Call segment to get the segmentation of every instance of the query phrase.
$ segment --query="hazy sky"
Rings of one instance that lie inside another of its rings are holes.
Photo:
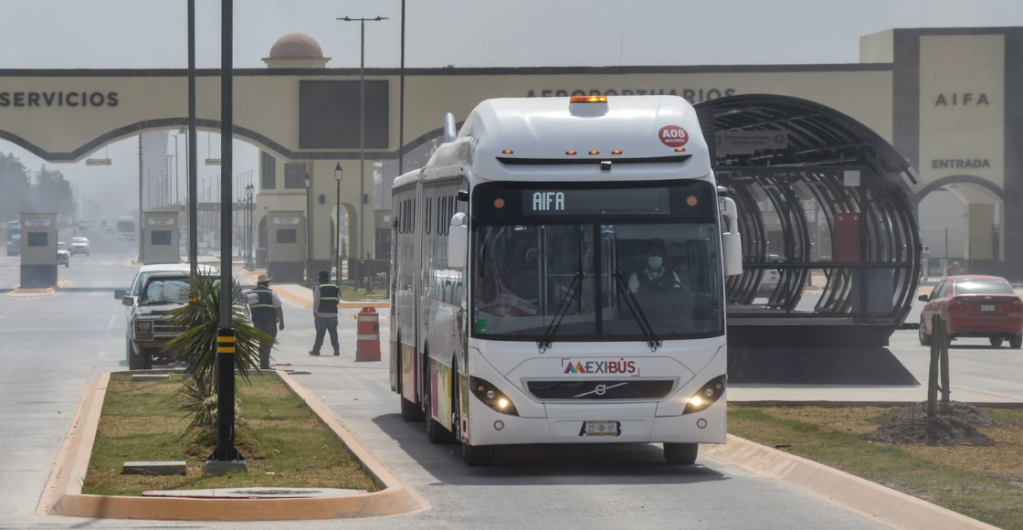
[[[411,0],[407,2],[406,65],[411,67],[454,66],[644,65],[819,63],[858,62],[859,36],[895,27],[975,26],[1023,26],[1023,0],[614,0],[512,0]],[[0,68],[184,68],[186,64],[186,0],[0,0]],[[308,33],[320,42],[333,67],[359,66],[359,25],[334,20],[344,16],[391,16],[390,21],[367,23],[366,60],[367,67],[393,67],[399,64],[400,0],[235,0],[235,67],[260,67],[275,39],[293,30]],[[137,193],[124,185],[137,175],[133,140],[109,147],[114,166],[107,168],[86,167],[82,164],[58,166],[83,192],[110,204],[116,195]],[[199,67],[219,67],[220,1],[198,0],[197,43]],[[236,148],[236,171],[256,169],[256,150],[244,144]],[[13,152],[34,169],[43,162],[9,143],[0,141],[0,152]],[[203,168],[199,177],[211,178],[219,168]],[[202,133],[200,156],[205,156],[205,137]],[[214,137],[213,155],[219,151]]]

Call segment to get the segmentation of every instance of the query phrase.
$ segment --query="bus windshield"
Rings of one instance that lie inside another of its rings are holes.
[[[474,246],[472,272],[474,280],[473,335],[496,340],[593,341],[671,340],[718,336],[724,333],[722,272],[720,260],[720,234],[712,185],[701,181],[638,183],[610,183],[545,186],[502,183],[478,186],[474,193]]]

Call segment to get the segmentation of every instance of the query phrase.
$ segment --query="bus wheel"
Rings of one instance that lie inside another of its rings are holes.
[[[398,382],[398,391],[401,403],[400,404],[401,416],[404,422],[417,422],[424,420],[424,412],[417,404],[408,400],[402,395],[403,391],[402,379],[403,377],[403,370],[399,355],[396,371]]]
[[[495,456],[495,446],[474,446],[467,443],[462,443],[462,456],[464,463],[470,467],[476,467],[489,466],[494,462]]]
[[[426,393],[424,403],[426,406],[426,416],[425,416],[428,438],[431,444],[445,444],[453,442],[454,438],[450,430],[449,431],[432,417],[431,407],[432,399],[430,393]]]
[[[663,443],[665,458],[670,465],[694,465],[698,455],[699,444],[695,443]]]
[[[416,422],[424,420],[424,411],[414,403],[406,399],[402,395],[401,400],[401,416],[404,422]]]

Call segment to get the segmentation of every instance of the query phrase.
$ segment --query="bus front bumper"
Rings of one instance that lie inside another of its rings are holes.
[[[500,413],[477,401],[470,406],[469,435],[473,445],[543,444],[554,443],[576,444],[589,443],[726,443],[726,401],[722,399],[700,412],[675,416],[656,416],[658,403],[629,403],[588,405],[575,405],[545,404],[547,418],[521,417]],[[617,435],[589,435],[585,434],[587,422],[612,422],[617,424]]]

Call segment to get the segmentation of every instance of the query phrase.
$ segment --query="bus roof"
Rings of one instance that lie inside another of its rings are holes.
[[[580,102],[567,98],[509,98],[485,100],[476,107],[465,122],[456,141],[440,146],[427,167],[440,166],[471,165],[474,173],[486,179],[517,180],[532,180],[556,167],[559,180],[576,175],[582,180],[623,176],[623,170],[616,171],[615,163],[626,165],[630,174],[647,178],[694,178],[709,177],[711,170],[707,147],[694,108],[683,98],[676,96],[611,96],[600,102]],[[610,174],[599,165],[603,160],[612,162]]]

